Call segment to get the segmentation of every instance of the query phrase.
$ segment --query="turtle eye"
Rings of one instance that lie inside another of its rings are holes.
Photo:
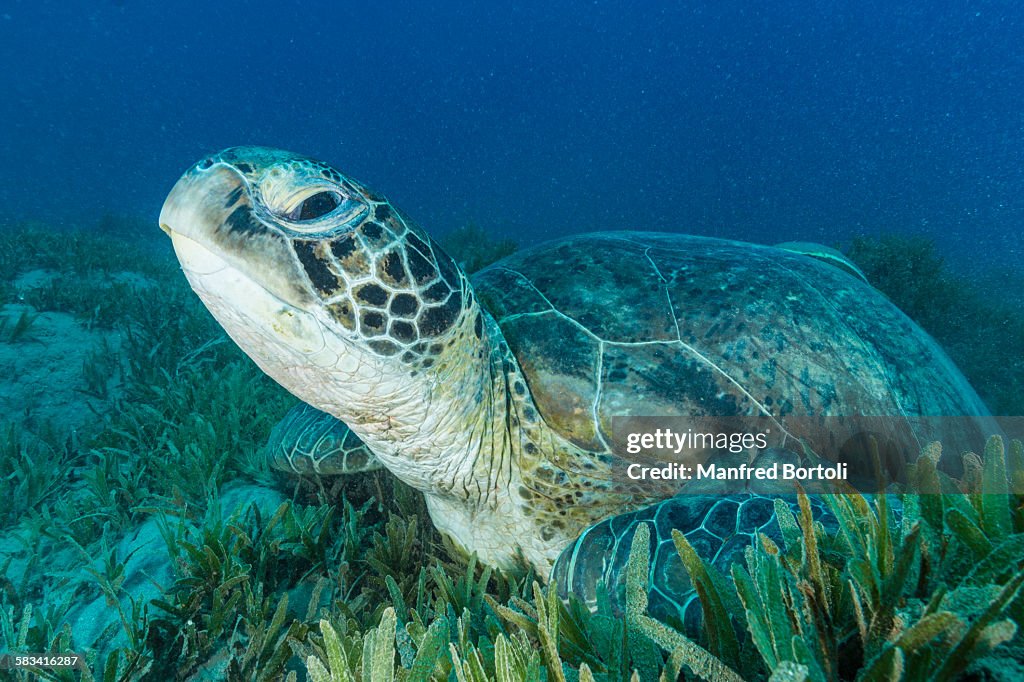
[[[285,216],[290,220],[301,222],[315,220],[324,216],[333,211],[340,205],[342,200],[338,193],[333,191],[320,191],[303,200]]]
[[[370,209],[359,193],[347,191],[330,180],[304,175],[301,170],[289,167],[273,167],[264,173],[258,181],[258,205],[273,218],[284,222],[286,227],[302,232],[320,232],[339,229],[359,221]]]

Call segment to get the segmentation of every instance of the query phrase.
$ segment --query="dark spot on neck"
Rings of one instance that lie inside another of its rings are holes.
[[[367,336],[374,336],[381,335],[384,331],[384,317],[382,313],[370,310],[362,312],[360,320],[360,332]]]
[[[436,303],[447,299],[451,292],[451,288],[443,281],[439,281],[431,286],[422,293],[423,300]]]
[[[416,297],[407,293],[400,293],[395,296],[392,301],[389,309],[392,314],[401,317],[414,317],[420,307]]]
[[[391,322],[390,335],[396,339],[404,343],[410,343],[416,340],[417,336],[415,327],[411,323],[399,320]]]
[[[426,337],[438,336],[452,327],[461,311],[461,295],[455,291],[444,305],[427,308],[421,315],[417,324],[421,336]]]
[[[398,353],[400,349],[397,345],[390,341],[386,340],[373,340],[368,343],[370,349],[379,354],[385,356],[392,356]]]
[[[371,282],[361,286],[354,291],[356,298],[365,303],[375,306],[384,306],[387,302],[388,298],[388,294],[383,288],[376,284]]]
[[[329,314],[344,327],[349,330],[355,330],[355,319],[352,304],[346,300],[345,301],[329,304],[327,307]]]

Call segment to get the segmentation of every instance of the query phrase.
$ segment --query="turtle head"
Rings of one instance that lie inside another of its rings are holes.
[[[191,285],[232,338],[269,374],[301,398],[336,415],[345,398],[324,390],[324,373],[337,373],[335,384],[381,382],[398,374],[425,373],[440,362],[441,351],[457,336],[479,332],[481,323],[468,281],[456,264],[421,230],[399,213],[387,200],[327,164],[280,150],[239,146],[204,159],[185,172],[169,194],[160,216],[160,227],[172,238],[175,250]]]

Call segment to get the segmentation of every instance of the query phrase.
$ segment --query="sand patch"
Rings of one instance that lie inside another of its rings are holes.
[[[24,291],[48,286],[52,281],[60,277],[62,273],[56,270],[39,268],[26,271],[13,280],[13,285],[16,291]],[[136,271],[127,270],[107,273],[96,273],[95,277],[102,277],[102,284],[112,285],[123,284],[138,288],[145,288],[157,286],[156,280]]]
[[[111,399],[117,395],[122,379],[120,352],[122,340],[120,332],[108,330],[88,330],[71,314],[51,312],[36,313],[31,307],[19,304],[6,304],[0,310],[0,317],[8,317],[9,329],[25,310],[36,316],[27,331],[11,342],[5,334],[0,342],[0,421],[19,422],[26,430],[36,433],[55,432],[59,434],[74,431],[80,436],[94,433],[102,424],[103,415],[111,409]],[[103,382],[89,386],[83,369],[92,356],[108,358]]]
[[[34,269],[20,274],[13,282],[15,289],[21,291],[21,290],[38,288],[46,285],[59,274],[57,271],[48,269]]]

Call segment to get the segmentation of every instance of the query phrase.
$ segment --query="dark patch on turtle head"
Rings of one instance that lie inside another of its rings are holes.
[[[408,283],[408,276],[401,256],[398,251],[389,251],[382,256],[379,261],[379,275],[388,285],[401,287]]]
[[[380,248],[388,244],[391,240],[392,235],[381,225],[373,222],[367,221],[360,226],[359,231],[370,248]]]
[[[251,206],[244,205],[236,208],[227,218],[224,224],[226,229],[233,234],[244,236],[251,236],[266,233],[268,229],[252,212]],[[232,205],[237,202],[237,199],[230,204]]]
[[[392,300],[390,307],[391,314],[400,317],[407,318],[411,318],[415,316],[419,309],[419,303],[417,299],[413,294],[407,293],[398,293]]]
[[[400,351],[400,347],[394,343],[388,340],[374,340],[369,342],[369,347],[375,352],[380,355],[387,357],[395,355]]]
[[[462,295],[458,292],[453,292],[446,302],[439,306],[430,306],[421,313],[417,325],[421,337],[434,337],[442,335],[450,329],[458,319],[462,308]]]
[[[376,205],[374,215],[376,220],[382,223],[386,224],[393,219],[393,211],[389,204],[384,203]]]
[[[351,331],[355,331],[355,319],[354,306],[350,300],[346,299],[327,305],[327,310],[331,317],[341,324],[345,328]]]
[[[244,192],[244,186],[239,186],[228,194],[224,204],[225,208],[229,208],[235,205],[241,198]]]
[[[451,287],[445,281],[438,281],[423,291],[422,298],[429,303],[438,303],[444,301],[448,298],[452,291]]]
[[[411,323],[400,320],[395,320],[391,323],[390,330],[390,335],[401,343],[410,343],[417,340],[417,333],[416,329]]]
[[[442,278],[453,288],[459,287],[459,279],[458,267],[455,263],[444,251],[436,247],[434,251]]]
[[[373,306],[382,307],[388,302],[388,295],[387,291],[376,283],[371,282],[360,286],[354,290],[355,297],[361,302]]]
[[[331,241],[330,246],[331,252],[338,261],[342,262],[354,254],[358,250],[359,246],[351,233],[347,233]]]
[[[436,278],[438,274],[437,269],[420,251],[414,248],[407,249],[407,259],[410,272],[415,282],[420,285],[427,283]]]
[[[361,313],[360,320],[360,333],[365,336],[376,336],[381,335],[385,332],[386,318],[381,312],[370,310],[365,310]]]
[[[328,261],[321,242],[305,240],[295,240],[293,244],[296,255],[311,284],[324,297],[332,296],[345,287],[345,282],[333,272]]]

